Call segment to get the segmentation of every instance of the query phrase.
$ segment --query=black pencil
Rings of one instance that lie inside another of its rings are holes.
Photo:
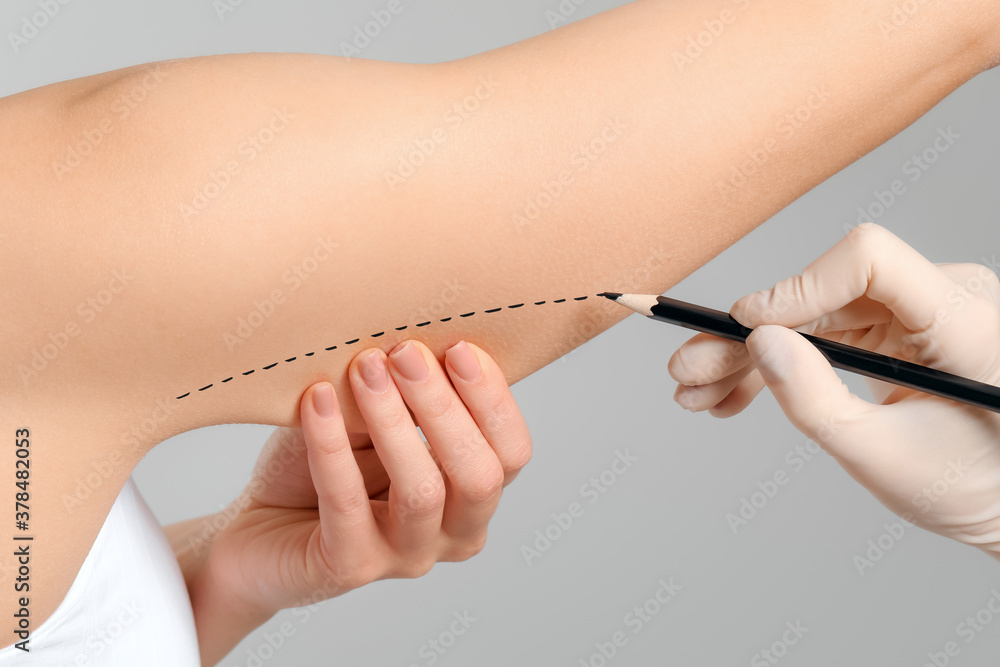
[[[993,411],[1000,412],[1000,388],[956,375],[811,335],[801,334],[819,349],[834,367],[886,382]],[[730,340],[744,342],[752,329],[743,326],[727,313],[660,296],[625,294],[606,292],[605,297],[647,317]]]

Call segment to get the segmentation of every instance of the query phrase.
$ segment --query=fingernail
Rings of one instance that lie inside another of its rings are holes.
[[[336,402],[334,397],[333,388],[330,383],[322,383],[313,388],[312,398],[314,409],[320,417],[327,418],[333,417],[336,413]]]
[[[377,393],[384,391],[388,385],[388,375],[385,360],[382,353],[377,350],[368,354],[361,359],[359,363],[359,368],[363,380],[370,390]]]
[[[420,352],[412,342],[407,342],[399,349],[395,351],[390,355],[390,359],[393,365],[400,374],[406,379],[412,382],[420,382],[426,379],[429,373],[428,368]]]
[[[446,359],[458,376],[466,382],[475,382],[479,380],[481,376],[481,367],[475,353],[464,340],[458,343],[446,351]]]

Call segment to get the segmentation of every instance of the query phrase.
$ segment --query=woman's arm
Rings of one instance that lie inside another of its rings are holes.
[[[326,377],[342,385],[347,356],[324,348],[385,331],[384,346],[416,331],[438,348],[464,335],[505,345],[496,353],[513,381],[559,357],[577,329],[596,319],[580,343],[623,316],[600,301],[463,319],[457,315],[525,302],[590,296],[609,288],[664,290],[814,185],[891,136],[984,66],[989,49],[958,25],[945,32],[932,4],[885,40],[879,34],[891,6],[870,0],[836,5],[639,2],[511,47],[439,66],[410,66],[302,55],[251,55],[196,59],[141,68],[61,100],[58,86],[5,103],[8,116],[61,102],[61,128],[34,142],[32,155],[17,155],[24,169],[6,188],[8,238],[8,303],[32,325],[13,332],[8,362],[22,364],[60,322],[45,315],[90,318],[54,369],[22,382],[13,366],[3,377],[11,394],[31,401],[74,372],[94,392],[78,401],[120,412],[125,399],[140,412],[189,392],[174,427],[149,439],[223,421],[295,424],[294,399],[307,382]],[[685,41],[725,11],[734,18],[698,59],[690,59]],[[393,328],[450,317],[457,319],[397,334]],[[111,304],[79,307],[110,289]],[[73,159],[74,148],[90,141],[92,154]],[[31,247],[33,264],[12,255]]]
[[[67,589],[121,483],[144,451],[175,433],[225,421],[293,424],[301,388],[324,379],[346,392],[347,342],[358,338],[390,348],[403,336],[419,336],[437,355],[462,337],[477,343],[495,357],[513,383],[625,317],[621,310],[592,296],[603,290],[662,292],[813,186],[892,136],[969,78],[997,61],[1000,43],[996,2],[929,3],[891,31],[894,4],[885,0],[819,3],[640,1],[518,44],[447,64],[412,66],[304,55],[247,55],[187,60],[132,70],[125,78],[55,85],[0,101],[2,142],[11,148],[0,157],[3,230],[3,305],[11,317],[1,340],[6,429],[33,425],[46,444],[36,451],[36,537],[49,588],[40,591],[35,614],[44,619]],[[79,509],[68,511],[62,495],[111,455],[112,471]],[[356,407],[344,401],[349,425],[359,424]]]

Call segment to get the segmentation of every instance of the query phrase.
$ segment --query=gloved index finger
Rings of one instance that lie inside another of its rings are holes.
[[[735,303],[730,312],[743,326],[754,327],[764,324],[778,324],[790,328],[802,326],[838,310],[865,295],[885,305],[911,331],[923,331],[932,325],[939,310],[947,301],[948,294],[955,289],[955,282],[936,266],[889,231],[876,225],[863,223],[807,267],[801,274],[779,282],[774,288],[747,295]]]

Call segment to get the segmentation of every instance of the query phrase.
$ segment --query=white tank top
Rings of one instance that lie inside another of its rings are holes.
[[[117,498],[73,584],[57,610],[29,636],[30,654],[11,646],[0,649],[0,665],[44,665],[54,667],[128,667],[143,666],[198,667],[200,663],[194,618],[182,573],[164,532],[130,477]]]

